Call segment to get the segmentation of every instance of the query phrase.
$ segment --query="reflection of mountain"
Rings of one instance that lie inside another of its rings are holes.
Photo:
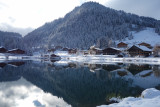
[[[55,69],[47,64],[29,63],[28,61],[22,68],[22,66],[15,68],[12,67],[12,71],[10,66],[5,67],[5,69],[2,69],[1,76],[6,74],[5,78],[8,79],[7,74],[8,76],[17,77],[22,76],[27,80],[34,84],[45,91],[46,92],[52,93],[52,94],[63,98],[66,102],[70,104],[74,107],[94,107],[98,105],[104,104],[108,98],[119,96],[123,97],[130,96],[130,95],[135,96],[140,94],[142,90],[142,88],[136,87],[132,87],[132,83],[131,81],[127,81],[123,79],[119,78],[114,78],[114,76],[113,75],[110,79],[108,74],[109,73],[103,70],[99,71],[99,75],[98,79],[96,74],[95,76],[95,73],[90,72],[88,68],[66,68],[68,69],[63,68],[59,69]],[[9,72],[4,72],[7,70]]]
[[[138,65],[130,64],[127,69],[127,70],[133,74],[134,75],[135,75],[140,72],[144,70],[151,70],[151,66],[149,65]]]
[[[0,81],[11,81],[19,79],[22,76],[27,80],[33,84],[37,86],[46,92],[48,92],[56,96],[61,97],[69,104],[70,104],[74,107],[94,107],[98,105],[105,104],[107,99],[118,96],[124,97],[131,96],[136,96],[140,94],[143,89],[141,85],[137,86],[133,86],[133,83],[137,83],[137,82],[141,83],[145,82],[145,78],[146,79],[151,81],[149,85],[151,86],[155,85],[156,87],[160,82],[155,82],[157,83],[153,84],[151,79],[149,78],[155,78],[153,74],[153,72],[157,72],[159,70],[159,66],[155,66],[154,70],[151,74],[144,77],[141,75],[144,75],[150,73],[151,69],[147,71],[148,67],[145,67],[145,66],[141,68],[142,72],[140,72],[134,75],[126,70],[122,71],[122,67],[125,68],[122,64],[118,65],[99,65],[93,64],[87,65],[94,69],[100,68],[104,68],[98,70],[94,73],[90,72],[90,68],[84,67],[80,67],[76,64],[70,63],[69,66],[58,66],[53,64],[41,63],[33,63],[30,61],[25,63],[23,66],[16,67],[6,66],[2,69],[0,71]],[[133,65],[128,65],[127,68],[135,68],[133,67],[129,67]],[[116,72],[119,76],[115,75]],[[109,68],[109,67],[113,67],[114,68]],[[12,76],[12,79],[8,79],[11,78]]]

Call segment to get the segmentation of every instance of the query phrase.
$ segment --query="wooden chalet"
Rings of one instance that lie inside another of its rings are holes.
[[[95,48],[91,48],[88,50],[88,54],[93,55],[99,55],[103,53],[102,49],[97,48],[93,47]]]
[[[48,52],[54,52],[55,50],[53,47],[52,49],[48,49]]]
[[[123,42],[121,42],[117,44],[117,48],[127,48],[128,46],[129,45]]]
[[[6,53],[7,51],[8,50],[3,47],[0,47],[0,53]]]
[[[70,54],[76,54],[77,53],[77,49],[69,49],[68,52]]]
[[[111,48],[107,48],[103,50],[103,55],[117,55],[121,53],[122,52],[118,49],[114,48],[109,47]]]
[[[55,50],[62,50],[64,48],[61,46],[57,46],[56,45]]]
[[[137,44],[140,46],[145,46],[150,49],[154,48],[149,44],[144,42]]]
[[[63,48],[62,51],[68,51],[70,49],[66,48]]]
[[[130,57],[131,55],[131,57],[138,56],[142,56],[146,57],[150,56],[152,52],[151,49],[148,48],[144,46],[137,46],[133,45],[132,47],[127,50]]]
[[[25,54],[25,51],[24,51],[20,49],[14,49],[7,51],[7,53],[14,54]]]

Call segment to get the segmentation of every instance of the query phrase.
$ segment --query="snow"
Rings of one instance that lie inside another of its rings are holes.
[[[118,103],[116,103],[108,105],[102,105],[97,107],[160,107],[160,91],[153,88],[149,88],[151,89],[147,89],[142,92],[141,97],[137,98],[131,97],[129,97],[122,99],[123,100]]]
[[[146,51],[152,51],[152,49],[150,49],[144,46],[142,46],[134,45],[140,48],[141,50]]]
[[[136,31],[132,32],[133,36],[133,39],[129,40],[129,39],[124,40],[126,41],[122,41],[126,43],[132,44],[132,45],[136,43],[137,44],[143,42],[145,42],[151,44],[153,46],[157,45],[155,44],[160,44],[160,34],[159,36],[156,32],[155,34],[155,29],[153,28],[146,28],[146,29],[139,32],[134,32]]]

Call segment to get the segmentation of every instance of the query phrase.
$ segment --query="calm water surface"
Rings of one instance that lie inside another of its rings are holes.
[[[96,64],[69,62],[71,63],[61,63],[53,61],[1,61],[0,64],[0,107],[94,107],[98,105],[107,104],[109,99],[113,97],[118,97],[122,98],[130,96],[139,96],[141,92],[145,89],[154,87],[160,90],[160,65],[156,65],[128,64],[119,63],[105,64]]]

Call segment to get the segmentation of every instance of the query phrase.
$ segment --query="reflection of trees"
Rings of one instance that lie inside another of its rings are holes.
[[[153,68],[153,72],[156,77],[160,77],[160,66],[158,65],[154,65]]]
[[[140,72],[146,70],[151,70],[151,66],[149,65],[138,65],[130,64],[127,68],[127,70],[133,74],[134,75],[135,75]]]
[[[119,69],[121,68],[117,65],[103,65],[102,67],[104,70],[111,71],[118,69]]]
[[[88,68],[71,68],[63,69],[55,70],[57,69],[52,69],[53,71],[48,72],[44,72],[43,67],[38,69],[29,69],[32,67],[26,67],[24,71],[23,76],[29,81],[36,85],[42,89],[46,92],[49,92],[57,96],[62,97],[65,101],[73,106],[84,107],[93,107],[97,105],[103,104],[105,103],[107,98],[111,97],[110,93],[114,93],[114,97],[119,96],[123,97],[131,95],[136,96],[134,95],[139,95],[142,90],[143,89],[139,88],[131,87],[131,82],[129,82],[123,79],[119,78],[115,78],[109,79],[108,77],[108,73],[105,71],[100,71],[100,76],[101,77],[97,78],[95,73],[90,72]],[[33,64],[29,66],[35,66]],[[44,63],[44,69],[46,65]],[[48,70],[50,69],[48,66]]]
[[[16,80],[20,78],[22,76],[33,84],[37,86],[46,92],[48,92],[59,97],[62,97],[66,102],[70,104],[74,107],[94,107],[98,105],[105,104],[106,100],[112,97],[116,97],[119,96],[123,97],[132,96],[136,96],[140,94],[143,89],[139,87],[132,87],[132,82],[121,78],[117,78],[112,75],[112,78],[108,78],[109,74],[109,73],[104,70],[102,70],[98,71],[99,77],[98,79],[96,73],[89,72],[89,68],[84,67],[80,68],[67,68],[56,69],[52,66],[48,66],[48,64],[42,63],[36,63],[26,62],[25,65],[16,68],[11,66],[6,66],[1,73],[1,77],[2,77],[7,80],[8,80],[9,77],[12,77],[12,80]]]

